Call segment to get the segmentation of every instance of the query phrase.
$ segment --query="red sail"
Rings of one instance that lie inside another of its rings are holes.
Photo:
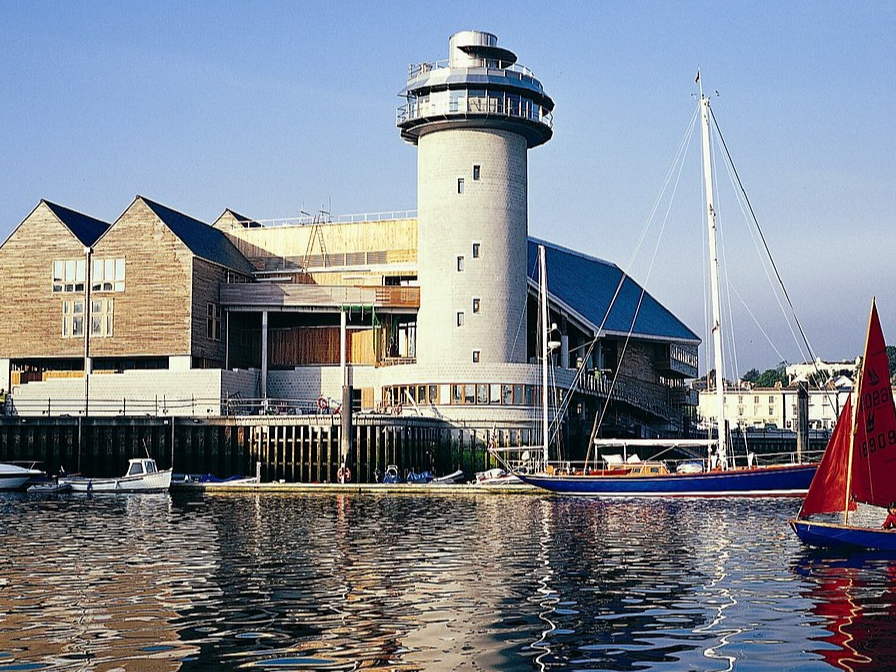
[[[889,369],[885,343],[875,305],[873,303],[859,385],[860,399],[858,399],[855,421],[851,492],[854,500],[884,507],[896,500],[896,410],[889,378]]]
[[[814,476],[800,512],[800,517],[818,513],[828,513],[842,511],[846,502],[847,472],[850,442],[852,415],[851,395],[847,400],[841,412],[833,433],[826,448],[818,469]]]

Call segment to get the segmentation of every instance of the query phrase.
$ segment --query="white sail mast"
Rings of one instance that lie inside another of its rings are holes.
[[[709,99],[703,95],[703,89],[698,74],[698,81],[700,85],[700,97],[702,124],[702,157],[708,238],[712,320],[713,356],[714,360],[718,425],[718,453],[719,464],[722,469],[727,469],[728,463],[724,407],[724,364],[722,346],[720,285],[720,277],[717,247],[717,231],[713,201],[714,196],[710,138],[710,118]]]
[[[543,451],[543,469],[547,469],[549,457],[549,434],[548,411],[548,357],[549,353],[548,344],[549,333],[547,299],[547,284],[545,254],[545,249],[543,245],[538,245],[539,263],[539,292],[542,362],[542,429]]]

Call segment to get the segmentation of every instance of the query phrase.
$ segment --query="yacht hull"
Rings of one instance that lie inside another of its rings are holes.
[[[816,464],[803,465],[789,465],[707,472],[695,474],[627,475],[586,475],[516,474],[524,482],[557,493],[570,495],[608,497],[742,497],[803,496],[807,491],[817,468]]]
[[[816,522],[795,519],[789,521],[792,528],[803,543],[811,546],[831,548],[859,548],[871,550],[891,551],[896,552],[896,530],[891,531],[881,529],[853,527],[837,524]]]

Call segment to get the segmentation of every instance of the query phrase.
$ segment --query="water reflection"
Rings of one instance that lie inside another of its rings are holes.
[[[867,670],[896,665],[894,563],[884,558],[849,562],[804,552],[785,524],[799,502],[629,501],[608,502],[531,496],[259,495],[95,497],[0,496],[0,671],[29,667],[54,670],[214,670],[225,669],[351,670],[781,670]]]
[[[816,638],[817,642],[827,644],[813,650],[835,669],[848,671],[896,668],[896,605],[893,600],[896,589],[896,561],[884,555],[857,553],[846,555],[825,551],[806,551],[794,565],[795,572],[804,577],[809,587],[808,594],[813,600],[812,612],[821,618],[820,623],[828,633]]]

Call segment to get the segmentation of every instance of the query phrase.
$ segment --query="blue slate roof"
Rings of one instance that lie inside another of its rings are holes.
[[[143,197],[138,196],[196,256],[246,274],[251,274],[254,268],[224,233],[207,224]]]
[[[549,294],[566,304],[591,323],[595,330],[603,323],[605,331],[628,334],[643,289],[631,278],[627,277],[605,323],[604,318],[624,272],[614,264],[530,237],[528,241],[528,272],[531,280],[538,281],[537,258],[537,248],[540,243],[545,246],[546,264]],[[699,337],[648,293],[644,293],[644,298],[632,334],[636,337],[646,337],[676,340],[699,341]]]
[[[72,233],[84,246],[92,246],[101,235],[109,228],[109,224],[57,204],[42,199],[42,203],[48,207],[53,213]]]

